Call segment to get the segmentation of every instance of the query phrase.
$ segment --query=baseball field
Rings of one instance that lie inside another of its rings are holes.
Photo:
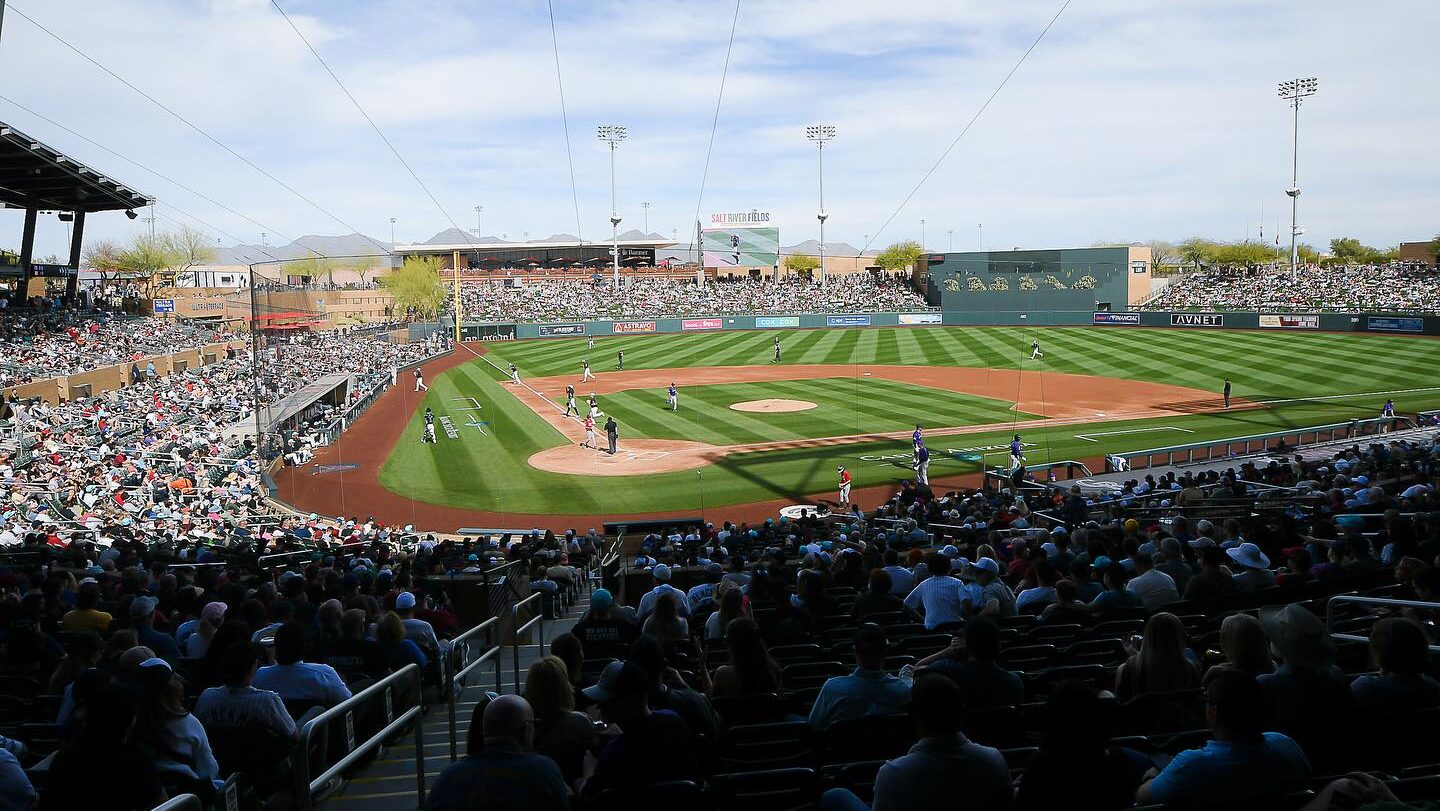
[[[880,328],[597,337],[592,350],[583,338],[465,344],[433,371],[424,394],[402,385],[316,461],[353,468],[333,482],[316,475],[308,490],[351,486],[346,513],[367,512],[369,499],[401,497],[417,515],[430,508],[527,515],[598,516],[708,510],[760,502],[834,500],[837,465],[850,469],[857,489],[912,479],[910,431],[922,423],[932,455],[930,477],[935,487],[1002,461],[1012,434],[1022,434],[1029,464],[1252,434],[1374,416],[1391,396],[1402,414],[1440,407],[1440,386],[1431,385],[1440,343],[1422,338],[1324,333],[1154,330],[1139,328]],[[574,385],[581,414],[592,391],[600,410],[620,427],[617,455],[584,447],[581,421],[563,415],[566,384]],[[438,417],[436,443],[421,443],[426,406]],[[1233,384],[1233,407],[1225,411],[1220,394],[1226,376]],[[589,359],[596,379],[580,383],[583,359]],[[678,409],[671,411],[666,395],[671,382],[678,389]],[[784,360],[773,364],[773,340],[779,337]],[[366,477],[386,492],[365,496]],[[1044,357],[1030,359],[1032,341],[1039,341]],[[509,364],[517,366],[522,384],[509,381]]]

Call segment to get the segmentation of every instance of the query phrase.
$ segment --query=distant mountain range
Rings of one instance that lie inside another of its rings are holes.
[[[305,235],[285,245],[271,246],[244,244],[216,249],[215,265],[234,265],[305,258],[313,253],[328,257],[383,256],[389,254],[389,242],[353,232],[345,236]],[[464,230],[451,228],[438,233],[420,244],[432,245],[453,244],[486,244],[509,243],[519,245],[534,242],[548,243],[579,241],[575,235],[560,233],[533,240],[512,240],[492,235],[477,237]],[[684,261],[694,261],[695,255],[687,240],[659,251],[659,259],[674,257]],[[818,255],[819,241],[811,239],[794,245],[780,247],[781,255],[805,254]],[[619,234],[621,241],[647,240],[669,243],[669,238],[657,233],[646,234],[636,228]],[[827,243],[827,256],[859,256],[861,251],[848,243]],[[608,240],[592,238],[588,241],[602,244]]]

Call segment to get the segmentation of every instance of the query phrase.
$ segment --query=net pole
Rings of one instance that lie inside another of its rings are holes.
[[[457,249],[453,253],[452,262],[453,284],[454,314],[454,340],[457,345],[461,342],[461,319],[462,313],[461,304],[460,271],[459,265],[460,254]]]

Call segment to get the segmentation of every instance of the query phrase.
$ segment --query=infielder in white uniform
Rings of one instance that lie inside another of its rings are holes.
[[[594,376],[591,371],[590,366],[588,360],[582,360],[582,383],[592,380]]]
[[[587,343],[587,347],[589,350],[593,350],[595,344],[594,335],[589,335]]]
[[[429,387],[425,384],[422,370],[420,368],[416,368],[414,372],[415,384],[414,392],[418,392],[427,391]]]
[[[1032,340],[1032,352],[1030,358],[1032,360],[1043,357],[1044,355],[1037,340]]]
[[[517,386],[521,383],[517,365],[511,362],[510,367],[510,375],[513,381]]]
[[[678,391],[673,381],[668,388],[668,405],[672,411],[678,411]]]

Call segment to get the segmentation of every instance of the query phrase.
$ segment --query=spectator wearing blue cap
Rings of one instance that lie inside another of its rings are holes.
[[[138,643],[155,651],[158,657],[171,661],[178,661],[180,654],[175,640],[171,635],[157,631],[154,627],[154,614],[158,602],[158,598],[141,595],[134,598],[129,607],[131,622],[137,636]]]
[[[677,602],[677,609],[680,614],[688,619],[690,611],[685,592],[671,585],[672,572],[671,567],[663,563],[654,566],[651,572],[654,587],[642,597],[638,606],[637,617],[641,623],[654,611],[656,602],[661,594],[670,594],[674,596]]]

